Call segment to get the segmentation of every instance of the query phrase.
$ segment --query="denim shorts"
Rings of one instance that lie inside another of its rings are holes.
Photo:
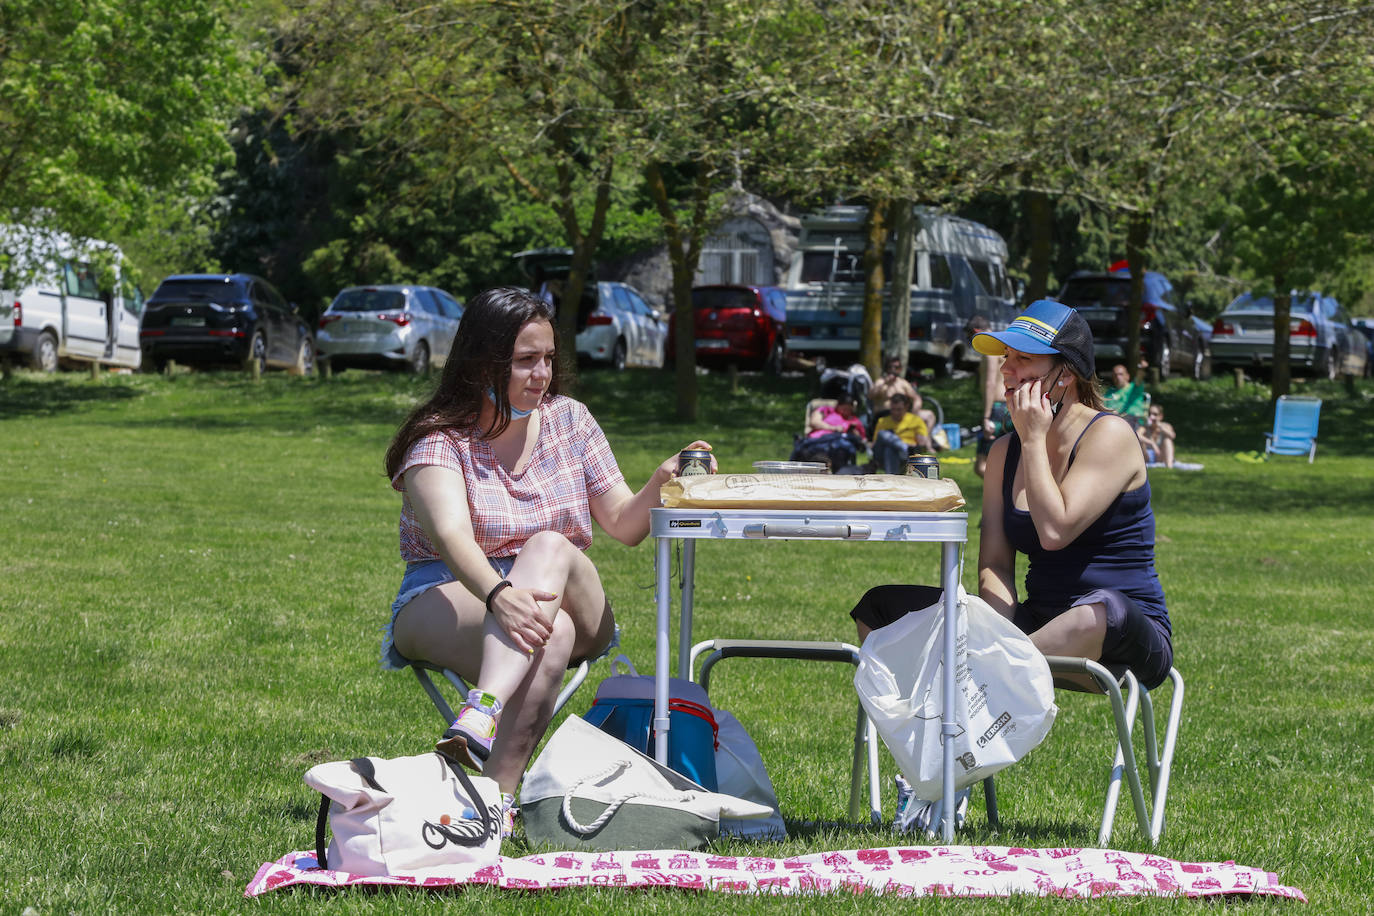
[[[389,621],[385,627],[381,651],[381,664],[383,668],[394,670],[405,669],[411,662],[397,650],[394,644],[394,623],[401,609],[414,599],[434,587],[457,580],[442,559],[432,559],[407,564],[397,596],[392,605]],[[487,558],[493,569],[504,578],[508,576],[515,560],[514,556]]]

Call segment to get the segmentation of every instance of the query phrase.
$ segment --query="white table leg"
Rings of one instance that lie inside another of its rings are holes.
[[[655,690],[654,726],[657,737],[654,754],[658,763],[666,765],[668,756],[669,717],[668,713],[669,691],[669,639],[671,592],[670,560],[671,538],[661,537],[656,540],[655,562],[657,615],[656,628]]]
[[[943,543],[942,548],[942,562],[941,581],[943,593],[944,635],[943,695],[944,707],[942,719],[943,771],[943,807],[942,838],[947,845],[953,841],[955,812],[954,807],[954,738],[959,734],[959,724],[956,718],[955,688],[956,633],[959,550],[957,544]]]
[[[695,540],[685,539],[681,542],[682,588],[680,607],[680,625],[678,663],[678,677],[685,680],[693,680],[690,661],[690,649],[692,645],[695,557]]]

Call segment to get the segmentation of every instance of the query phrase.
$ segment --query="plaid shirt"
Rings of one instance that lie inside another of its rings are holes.
[[[487,440],[454,430],[430,434],[413,445],[391,485],[404,495],[399,525],[400,554],[407,563],[438,559],[438,554],[417,520],[405,487],[404,474],[410,468],[429,464],[462,472],[476,541],[487,557],[515,556],[533,535],[542,531],[558,531],[584,551],[592,540],[589,500],[607,492],[624,479],[603,432],[583,403],[558,395],[541,405],[539,435],[523,473],[513,476],[500,464]]]

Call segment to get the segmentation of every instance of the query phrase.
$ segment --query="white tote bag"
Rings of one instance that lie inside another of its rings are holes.
[[[1052,678],[1046,661],[1027,636],[978,597],[967,594],[960,587],[956,637],[956,720],[962,728],[954,739],[955,787],[960,790],[1017,761],[1044,739],[1056,715]],[[890,625],[872,631],[863,644],[854,682],[859,699],[918,798],[932,801],[942,796],[943,750],[942,744],[944,615],[941,603],[908,614]]]
[[[546,843],[561,849],[606,850],[670,849],[697,849],[718,836],[720,817],[767,817],[773,811],[767,806],[707,790],[577,716],[570,716],[558,727],[525,775],[520,795],[521,815],[527,838],[533,843]]]
[[[502,817],[500,794],[497,784],[489,778],[468,776],[460,766],[433,752],[414,756],[389,759],[367,757],[316,765],[305,774],[304,782],[324,795],[317,827],[317,854],[322,867],[359,875],[378,876],[421,873],[426,869],[462,864],[491,864],[499,858]],[[326,802],[333,840],[325,852],[324,844]]]

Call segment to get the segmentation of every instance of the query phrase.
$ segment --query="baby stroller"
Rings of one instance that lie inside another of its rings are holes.
[[[846,369],[826,368],[820,373],[820,390],[819,397],[832,399],[836,398],[842,393],[848,393],[858,407],[866,407],[868,400],[868,392],[872,385],[871,377],[863,365],[856,363]]]

